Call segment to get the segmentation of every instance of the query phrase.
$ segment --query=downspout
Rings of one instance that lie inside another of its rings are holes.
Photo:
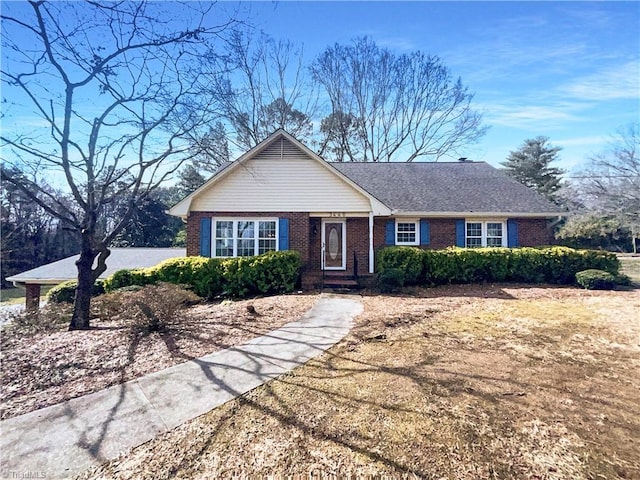
[[[373,211],[370,211],[369,214],[369,273],[372,274],[374,273],[374,247],[373,236],[374,218]]]
[[[553,228],[562,221],[565,217],[563,216],[559,216],[549,224],[550,229],[551,228]]]

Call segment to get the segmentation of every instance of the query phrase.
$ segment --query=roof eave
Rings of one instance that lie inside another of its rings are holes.
[[[28,284],[51,285],[57,285],[70,279],[66,278],[57,279],[51,278],[37,278],[33,277],[23,278],[18,278],[16,275],[11,277],[7,277],[6,280],[11,281],[15,286]]]
[[[470,218],[493,217],[524,218],[555,218],[569,215],[569,212],[484,212],[440,212],[418,211],[411,211],[393,210],[391,215],[396,216],[429,217],[436,218]]]

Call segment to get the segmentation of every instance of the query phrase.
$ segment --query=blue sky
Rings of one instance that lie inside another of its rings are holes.
[[[306,61],[310,62],[329,45],[349,42],[355,37],[367,35],[379,44],[400,53],[420,50],[439,56],[475,95],[475,107],[484,113],[485,124],[491,128],[479,144],[470,146],[464,155],[474,160],[483,160],[497,166],[526,139],[542,135],[549,136],[552,144],[563,148],[558,166],[576,172],[582,167],[587,156],[603,149],[616,129],[640,119],[640,2],[330,2],[244,2],[240,8],[240,16],[248,15],[251,23],[276,39],[288,39],[304,45]],[[34,120],[31,109],[16,108],[11,109],[11,119],[5,118],[3,128],[8,130],[14,125],[28,126]],[[162,3],[179,18],[185,8],[170,3]],[[213,7],[213,15],[221,8],[233,11],[238,5],[230,2]],[[19,8],[25,4],[13,3],[10,7]]]
[[[253,22],[271,36],[303,43],[306,57],[311,60],[328,45],[348,42],[355,37],[367,34],[380,45],[401,52],[420,50],[439,56],[475,95],[475,106],[484,112],[485,123],[492,127],[480,143],[469,147],[466,157],[498,165],[526,139],[541,135],[549,136],[552,144],[562,147],[560,166],[568,170],[579,169],[587,156],[603,149],[616,129],[640,118],[640,2],[290,2],[253,2],[250,7]]]

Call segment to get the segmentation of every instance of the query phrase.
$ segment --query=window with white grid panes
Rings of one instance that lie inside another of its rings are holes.
[[[278,223],[277,219],[216,219],[213,226],[214,240],[214,257],[239,257],[259,255],[267,252],[277,250],[278,227]]]

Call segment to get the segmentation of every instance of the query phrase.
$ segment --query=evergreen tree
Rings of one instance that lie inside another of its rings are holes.
[[[505,168],[506,173],[521,183],[537,191],[550,200],[557,203],[556,192],[562,187],[561,178],[564,170],[549,165],[557,160],[561,148],[550,145],[548,137],[539,136],[533,139],[526,139],[517,151],[511,151],[506,161],[501,163]]]

